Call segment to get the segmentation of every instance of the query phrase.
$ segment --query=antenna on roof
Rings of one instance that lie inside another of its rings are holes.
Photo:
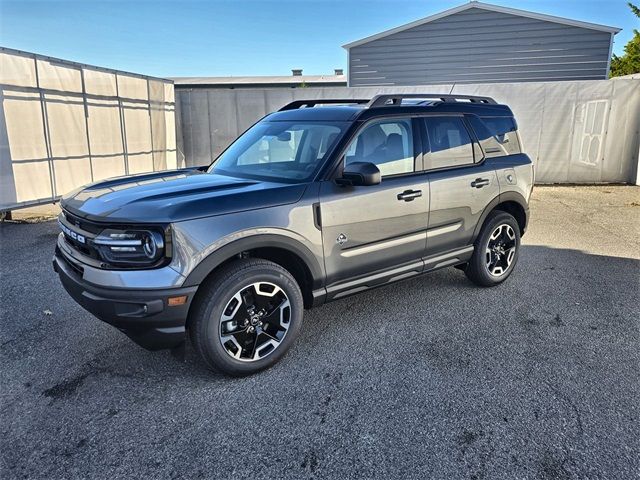
[[[450,95],[451,95],[454,88],[456,84],[455,82],[454,82],[451,87],[449,94]]]

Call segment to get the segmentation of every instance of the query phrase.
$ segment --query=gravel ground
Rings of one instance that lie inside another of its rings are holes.
[[[166,352],[147,352],[76,305],[62,289],[50,265],[57,229],[55,222],[0,225],[2,291],[0,329],[1,352],[0,477],[5,478],[311,478],[628,479],[640,477],[640,187],[537,187],[532,202],[532,217],[516,271],[506,284],[490,290],[473,287],[459,270],[450,269],[345,299],[307,312],[302,335],[285,359],[269,371],[244,379],[225,378],[207,371],[189,349],[184,361]]]

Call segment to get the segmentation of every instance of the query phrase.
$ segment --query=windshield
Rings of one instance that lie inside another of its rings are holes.
[[[347,126],[347,122],[286,122],[282,121],[270,122],[265,121],[255,125],[236,140],[227,150],[222,153],[209,169],[209,173],[217,173],[244,178],[284,181],[303,182],[311,179]]]

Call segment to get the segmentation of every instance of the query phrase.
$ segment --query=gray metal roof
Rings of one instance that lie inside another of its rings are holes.
[[[348,49],[418,26],[473,8],[481,9],[535,19],[595,30],[607,32],[615,34],[622,30],[620,28],[580,21],[549,15],[517,9],[489,4],[476,1],[470,1],[469,3],[435,14],[410,23],[363,38],[343,45],[343,48]]]
[[[221,86],[240,86],[245,85],[248,87],[258,84],[265,85],[299,85],[303,83],[308,85],[317,84],[327,84],[346,85],[347,80],[346,75],[301,75],[299,76],[290,75],[286,76],[236,76],[214,77],[173,77],[172,79],[177,87],[186,85],[195,86],[210,86],[214,85]]]

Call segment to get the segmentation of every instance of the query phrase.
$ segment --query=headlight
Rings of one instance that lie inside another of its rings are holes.
[[[124,230],[106,229],[93,239],[93,245],[105,262],[115,266],[150,266],[155,264],[165,257],[166,249],[165,235],[170,235],[170,232],[163,232],[151,229],[147,230]]]

